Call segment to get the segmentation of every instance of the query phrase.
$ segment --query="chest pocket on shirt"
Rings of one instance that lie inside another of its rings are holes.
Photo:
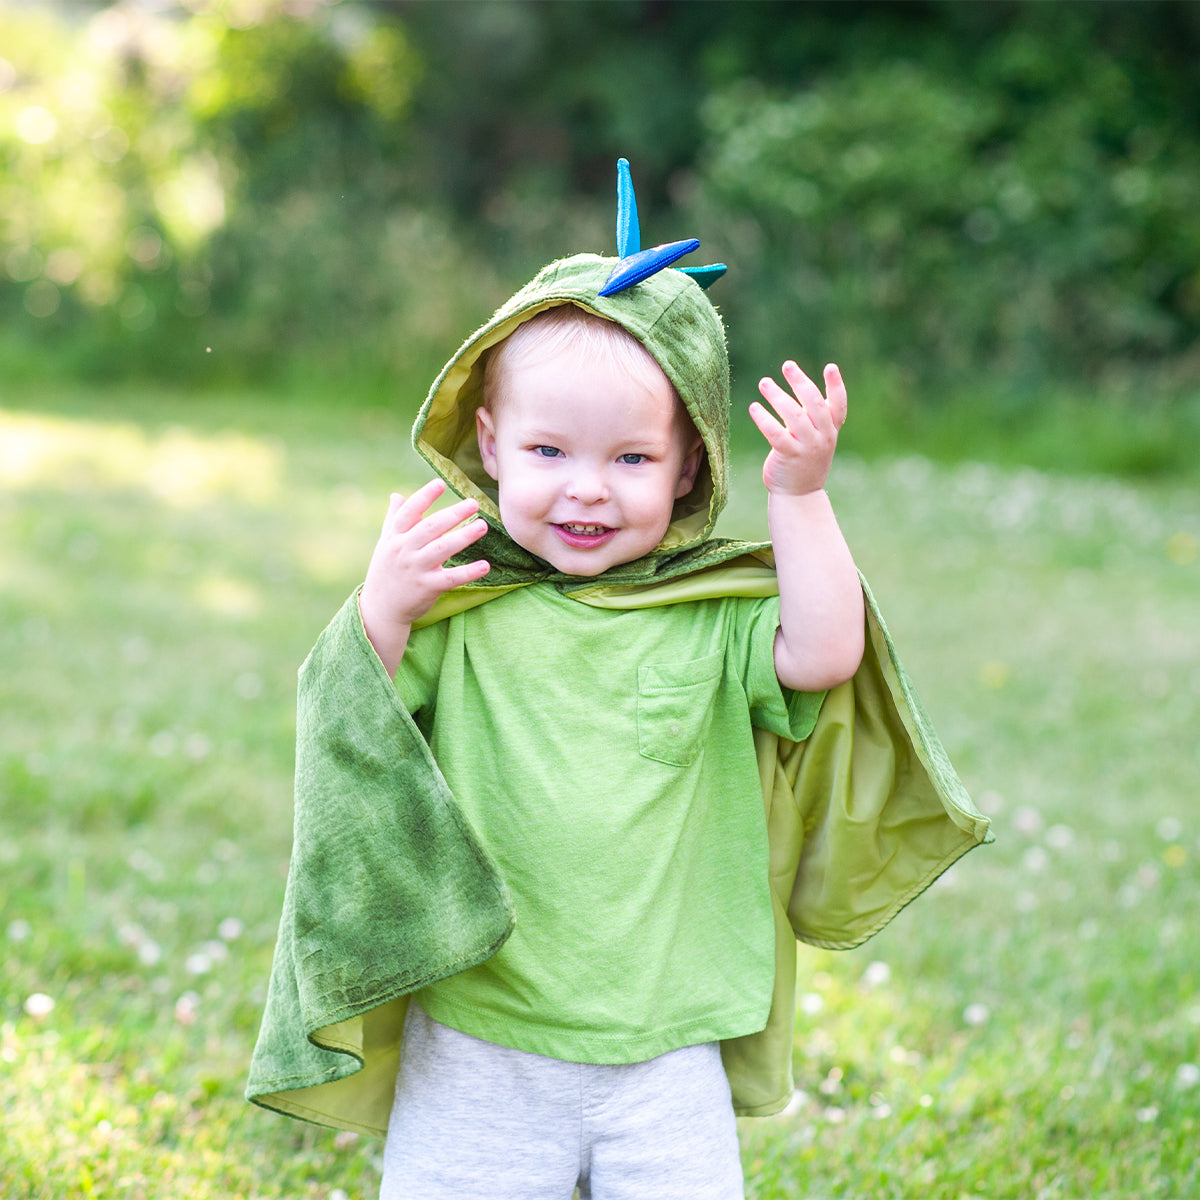
[[[638,749],[642,756],[674,766],[688,766],[695,760],[706,738],[711,722],[714,702],[724,667],[723,655],[719,653],[689,661],[639,666],[637,711]]]

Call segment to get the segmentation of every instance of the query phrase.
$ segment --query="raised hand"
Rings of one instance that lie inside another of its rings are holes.
[[[771,447],[764,464],[763,479],[769,492],[781,495],[802,495],[823,489],[830,469],[839,431],[845,420],[847,409],[847,392],[838,367],[831,363],[824,370],[825,395],[793,360],[783,363],[782,373],[791,390],[787,391],[771,378],[763,378],[758,385],[760,393],[777,415],[778,420],[759,402],[750,405],[750,416]]]
[[[490,568],[485,559],[454,567],[445,566],[446,561],[480,539],[488,531],[487,523],[481,519],[471,520],[479,510],[476,500],[462,500],[430,514],[428,509],[447,488],[445,482],[436,478],[409,496],[393,494],[358,600],[365,631],[390,674],[396,673],[414,621],[424,615],[444,592],[482,578]]]

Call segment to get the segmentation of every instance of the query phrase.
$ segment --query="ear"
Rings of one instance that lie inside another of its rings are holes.
[[[700,465],[704,457],[704,447],[702,439],[696,434],[695,439],[684,456],[679,479],[674,495],[676,499],[686,496],[694,486]]]
[[[483,468],[492,479],[498,480],[498,471],[496,451],[496,440],[494,415],[486,408],[480,407],[476,409],[477,440]]]

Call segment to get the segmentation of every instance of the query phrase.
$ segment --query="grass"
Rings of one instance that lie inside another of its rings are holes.
[[[249,395],[195,401],[137,391],[0,408],[0,940],[0,1194],[13,1200],[71,1197],[370,1197],[377,1191],[379,1143],[306,1126],[244,1105],[240,1095],[265,989],[289,850],[294,671],[320,629],[362,574],[389,491],[416,478],[404,420],[381,411],[271,405]],[[1196,729],[1200,721],[1200,507],[1189,487],[907,458],[871,463],[844,457],[830,486],[850,540],[965,782],[996,821],[997,845],[976,851],[865,948],[845,954],[802,952],[794,1102],[783,1116],[742,1124],[750,1200],[1159,1197],[1180,1200],[1200,1192],[1194,1149],[1200,1117],[1200,980],[1192,924],[1200,889]],[[727,532],[761,531],[756,463],[739,478]]]

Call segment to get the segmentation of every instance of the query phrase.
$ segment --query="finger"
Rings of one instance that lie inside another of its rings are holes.
[[[419,541],[428,544],[452,530],[478,513],[479,505],[475,499],[465,499],[430,514],[419,521],[413,528]]]
[[[446,482],[440,478],[429,481],[406,499],[398,494],[392,494],[393,506],[389,508],[389,515],[398,531],[404,532],[410,529],[420,521],[429,508],[446,489]]]
[[[426,548],[428,552],[437,563],[442,564],[482,538],[488,531],[487,522],[481,519],[458,527],[429,543]]]
[[[831,384],[830,370],[837,372],[836,366],[827,366],[825,370],[826,393],[822,391],[794,361],[789,361],[782,366],[785,377],[796,393],[815,428],[822,432],[836,432],[844,419],[844,386],[842,390],[842,403],[839,407],[834,394],[840,383],[840,374],[836,375],[837,384]]]
[[[750,405],[749,414],[757,427],[772,448],[783,453],[796,443],[795,434],[769,413],[763,405],[756,402]]]
[[[485,576],[490,570],[490,563],[486,560],[477,560],[471,563],[445,569],[443,573],[443,581],[446,585],[447,590],[473,582]]]
[[[794,429],[799,421],[805,418],[811,419],[802,400],[784,390],[775,380],[769,377],[765,377],[759,381],[759,392],[775,411],[785,426]]]
[[[824,397],[819,387],[799,366],[794,360],[786,360],[781,367],[782,374],[801,404],[806,407],[811,403],[820,403],[824,401]]]
[[[840,429],[846,418],[848,406],[848,396],[846,387],[839,368],[836,364],[831,363],[826,366],[824,374],[830,411],[833,417],[836,428]]]
[[[405,497],[400,493],[394,492],[390,494],[388,508],[383,521],[383,530],[386,531],[390,528],[400,507],[405,503]]]

